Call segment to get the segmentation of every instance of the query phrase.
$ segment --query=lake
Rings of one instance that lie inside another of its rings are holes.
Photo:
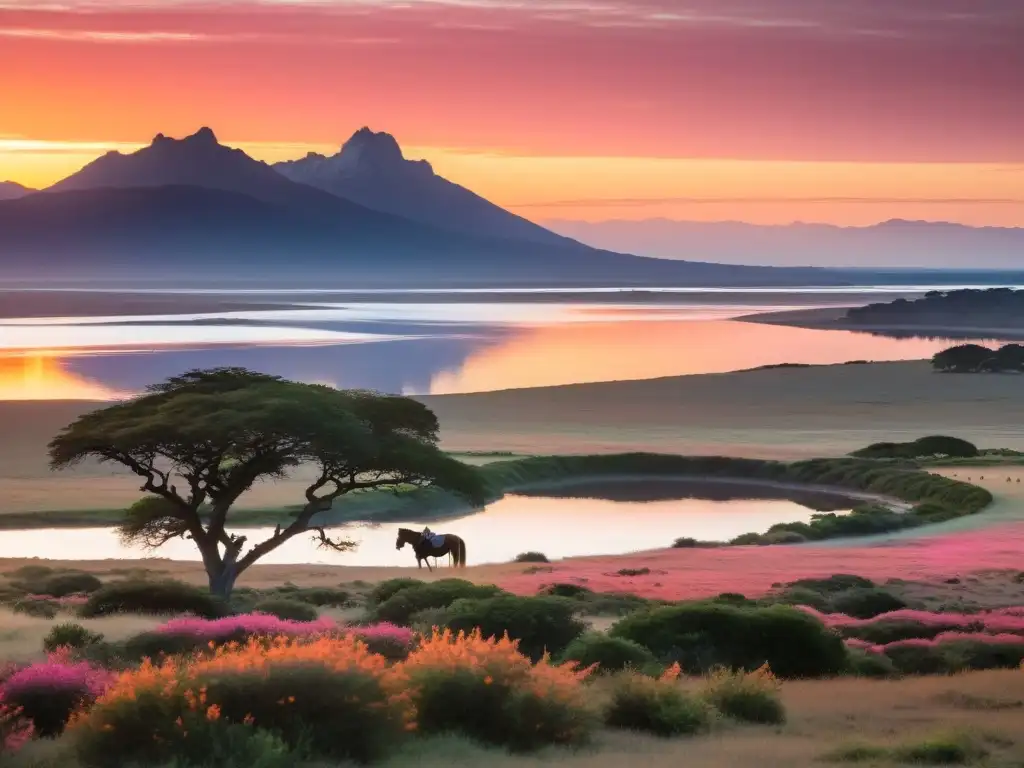
[[[762,532],[779,522],[809,522],[818,509],[847,513],[857,502],[832,494],[787,491],[774,488],[707,482],[633,480],[578,484],[561,491],[535,491],[528,495],[507,495],[480,512],[429,524],[432,530],[457,534],[466,540],[469,564],[508,562],[525,551],[542,551],[551,559],[599,554],[618,554],[669,547],[679,537],[724,542],[746,532]],[[108,528],[7,530],[0,533],[0,557],[34,557],[71,560],[136,559],[155,556],[188,561],[200,560],[193,543],[176,538],[155,552],[122,545],[115,531]],[[317,550],[308,536],[297,537],[261,559],[260,563],[368,566],[406,566],[416,564],[410,549],[395,550],[397,528],[423,529],[423,522],[390,522],[379,525],[360,524],[331,528],[332,536],[343,533],[360,544],[356,550],[345,554]],[[271,536],[273,528],[239,529],[253,543]]]
[[[408,394],[444,394],[730,371],[782,363],[828,364],[857,360],[923,359],[956,342],[943,338],[893,338],[865,332],[811,330],[736,321],[737,317],[763,312],[815,307],[849,306],[921,293],[930,286],[862,286],[834,289],[475,290],[382,292],[271,291],[154,291],[127,294],[115,291],[41,292],[38,305],[24,292],[5,295],[0,311],[0,399],[114,399],[135,393],[154,381],[195,367],[242,366],[303,381]],[[1003,339],[972,339],[980,343],[1003,343]]]

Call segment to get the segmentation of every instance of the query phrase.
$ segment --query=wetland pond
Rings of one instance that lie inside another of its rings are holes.
[[[442,520],[357,523],[331,529],[334,534],[342,532],[359,544],[354,551],[342,554],[317,550],[307,535],[296,537],[265,557],[259,563],[370,566],[416,566],[410,549],[395,550],[397,528],[422,529],[426,524],[439,533],[454,533],[466,539],[469,565],[508,562],[524,551],[540,551],[553,560],[577,556],[620,554],[668,547],[679,537],[724,542],[746,532],[762,533],[776,523],[808,521],[819,512],[847,513],[864,500],[851,493],[750,482],[649,478],[589,480],[521,490],[507,495],[478,512],[449,516]],[[198,552],[190,541],[175,539],[155,552],[122,544],[115,529],[109,528],[0,530],[0,557],[82,560],[165,558],[176,560],[199,560]],[[273,527],[240,529],[252,545],[272,535]]]

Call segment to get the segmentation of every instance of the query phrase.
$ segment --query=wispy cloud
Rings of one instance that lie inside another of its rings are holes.
[[[42,40],[104,43],[126,43],[130,44],[151,43],[184,43],[207,42],[224,42],[240,39],[236,35],[215,35],[193,32],[139,31],[114,31],[83,29],[8,28],[0,28],[0,38],[33,39]]]

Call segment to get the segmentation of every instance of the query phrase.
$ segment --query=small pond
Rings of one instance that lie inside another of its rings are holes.
[[[763,532],[778,522],[809,521],[817,511],[847,512],[859,503],[855,499],[827,492],[731,482],[635,479],[591,481],[528,490],[508,495],[476,513],[428,523],[433,530],[458,534],[466,540],[469,564],[506,562],[525,551],[542,551],[551,559],[589,555],[618,554],[668,547],[678,537],[724,542],[746,532]],[[199,560],[192,542],[175,539],[156,552],[122,545],[115,530],[107,528],[0,530],[0,557],[33,557],[70,560],[135,559],[155,556],[178,560]],[[343,554],[319,551],[306,536],[296,537],[259,562],[282,564],[325,564],[367,566],[407,566],[416,564],[409,548],[396,552],[395,541],[397,527],[422,529],[424,521],[352,524],[344,529],[360,544],[355,551]],[[272,528],[244,530],[252,544],[270,536]]]

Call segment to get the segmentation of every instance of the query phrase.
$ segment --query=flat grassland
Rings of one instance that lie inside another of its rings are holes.
[[[911,362],[768,369],[731,373],[420,398],[440,417],[443,447],[454,452],[509,452],[521,454],[588,454],[633,451],[787,459],[836,456],[882,440],[912,440],[927,434],[945,433],[968,439],[982,446],[1024,450],[1024,390],[1018,377],[1009,375],[946,375],[933,373],[926,362]],[[46,464],[47,441],[77,416],[102,404],[82,401],[0,402],[0,512],[120,509],[140,498],[138,479],[109,467],[86,465],[69,472],[51,473]],[[298,480],[261,484],[245,496],[242,506],[251,509],[279,508],[297,503],[303,497]]]

